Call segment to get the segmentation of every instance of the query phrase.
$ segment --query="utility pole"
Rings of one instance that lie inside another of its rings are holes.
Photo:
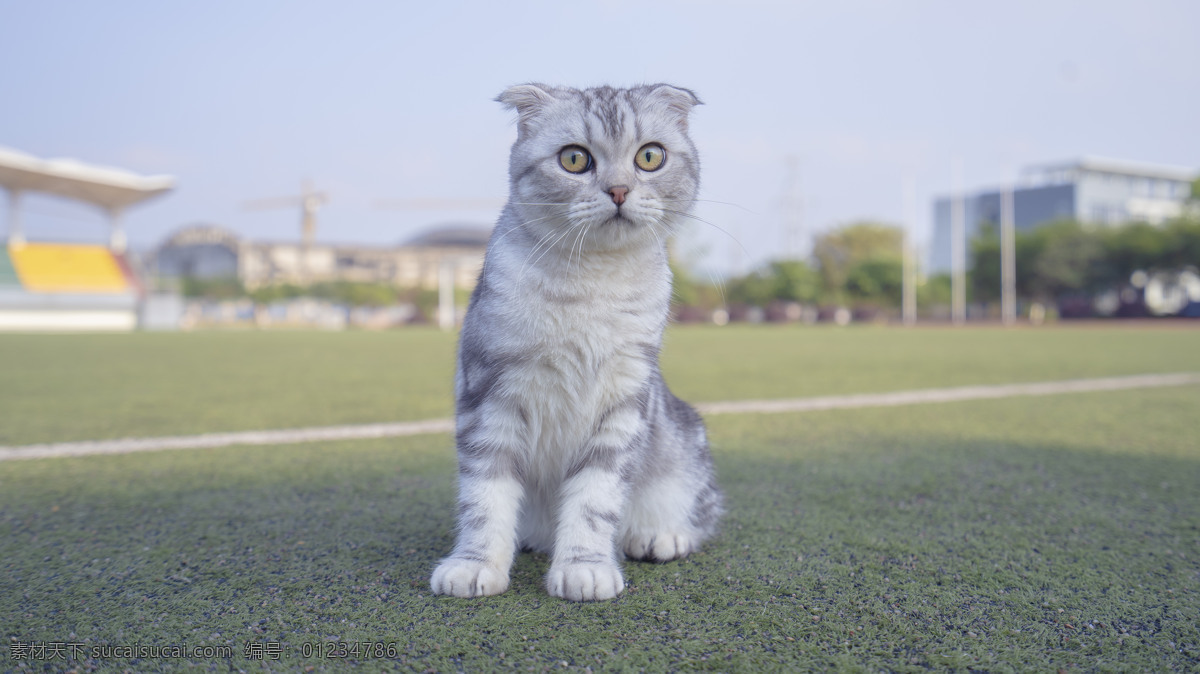
[[[20,202],[22,194],[22,190],[15,188],[7,188],[9,212],[8,219],[8,245],[11,247],[18,247],[24,245],[25,241],[21,217]]]
[[[1004,189],[1001,194],[1001,215],[1000,219],[1001,251],[1001,304],[1002,320],[1004,325],[1013,325],[1016,320],[1016,280],[1015,257],[1015,190],[1011,186]]]
[[[110,237],[109,246],[112,251],[116,253],[124,253],[127,247],[127,238],[124,231],[122,222],[123,216],[123,209],[119,207],[109,207],[107,211],[110,223]]]
[[[438,278],[439,283],[438,322],[439,328],[445,331],[452,330],[456,322],[454,297],[455,279],[457,268],[457,260],[449,257],[444,257],[439,261]]]
[[[744,275],[744,268],[745,264],[743,256],[744,246],[740,245],[729,246],[729,273],[734,277],[738,277]],[[742,227],[740,221],[737,221],[729,228],[735,242],[741,242],[741,233]]]
[[[907,173],[904,178],[903,193],[903,202],[904,217],[902,245],[902,317],[904,325],[909,326],[915,325],[917,317],[916,312],[916,269],[913,240],[913,231],[916,221],[916,195],[915,180],[911,173]]]
[[[797,155],[789,155],[785,158],[787,179],[783,201],[783,219],[785,240],[784,245],[785,254],[791,259],[799,259],[802,253],[803,207],[799,159]]]
[[[966,318],[965,268],[966,264],[965,219],[965,198],[962,186],[962,160],[955,160],[953,166],[951,216],[951,268],[952,320],[955,325],[962,325]]]
[[[451,198],[423,197],[421,198],[389,199],[378,200],[374,203],[376,208],[391,210],[417,211],[424,210],[469,210],[490,211],[504,207],[505,199],[487,197],[479,198]],[[457,310],[455,302],[455,291],[460,265],[470,265],[473,259],[447,254],[438,260],[437,280],[438,290],[437,322],[440,329],[448,331],[455,328],[457,321]]]

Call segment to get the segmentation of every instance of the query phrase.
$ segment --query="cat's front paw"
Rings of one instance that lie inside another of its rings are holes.
[[[571,564],[552,565],[546,579],[547,591],[553,596],[575,601],[607,600],[616,597],[624,588],[623,578],[619,567],[614,564],[577,563]]]
[[[623,549],[628,558],[646,561],[665,562],[684,557],[691,553],[695,548],[696,544],[692,537],[682,534],[632,534],[625,542]]]
[[[465,598],[501,594],[507,589],[510,580],[507,572],[482,562],[451,557],[443,560],[435,570],[431,578],[430,585],[434,594],[448,595]]]

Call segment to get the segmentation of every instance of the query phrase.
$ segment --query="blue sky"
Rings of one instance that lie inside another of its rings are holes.
[[[42,157],[72,156],[83,161],[179,178],[174,193],[130,210],[125,222],[134,247],[147,249],[181,226],[201,222],[222,225],[254,239],[297,238],[299,210],[246,210],[246,201],[295,194],[307,178],[331,196],[319,219],[319,240],[379,243],[402,241],[441,221],[494,222],[495,211],[417,211],[380,208],[380,201],[420,197],[505,197],[508,148],[515,136],[511,116],[491,100],[508,85],[528,81],[579,86],[666,81],[695,90],[705,102],[694,114],[692,129],[704,161],[702,197],[734,205],[705,204],[697,213],[739,239],[746,252],[713,227],[697,223],[683,233],[678,250],[698,266],[744,269],[786,251],[782,200],[789,182],[788,157],[797,157],[804,231],[809,235],[857,219],[904,221],[903,184],[911,179],[917,197],[914,230],[919,241],[928,239],[930,199],[949,190],[956,160],[969,188],[1010,181],[1020,166],[1088,155],[1200,167],[1200,40],[1200,2],[1158,1],[854,2],[461,2],[84,2],[0,0],[0,144]],[[106,221],[83,206],[29,196],[24,221],[30,239],[105,240]]]

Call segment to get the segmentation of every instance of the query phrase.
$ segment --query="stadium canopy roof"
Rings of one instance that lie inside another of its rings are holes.
[[[21,243],[24,239],[20,224],[19,202],[22,192],[40,192],[79,201],[99,207],[108,213],[113,230],[111,244],[114,249],[123,249],[125,237],[120,227],[120,217],[125,208],[168,191],[174,187],[175,179],[171,176],[142,176],[120,169],[90,165],[71,159],[41,159],[0,145],[0,187],[6,188],[10,194],[9,243]]]
[[[89,203],[110,211],[119,210],[172,189],[176,180],[170,176],[142,176],[120,169],[88,165],[73,159],[55,159],[45,160],[0,146],[0,184],[9,190],[42,192]]]

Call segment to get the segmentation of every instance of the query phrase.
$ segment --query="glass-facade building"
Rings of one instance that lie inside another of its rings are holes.
[[[1017,231],[1029,230],[1056,220],[1073,219],[1094,226],[1112,226],[1138,221],[1159,224],[1180,214],[1184,203],[1190,195],[1191,182],[1197,175],[1194,170],[1180,168],[1094,158],[1086,158],[1074,162],[1029,167],[1023,170],[1017,183],[1013,188],[1014,224]],[[952,195],[935,198],[933,206],[933,233],[925,271],[931,275],[951,271],[951,229],[955,199]],[[965,240],[968,244],[985,223],[1000,224],[1002,189],[992,189],[965,194],[962,203]]]

